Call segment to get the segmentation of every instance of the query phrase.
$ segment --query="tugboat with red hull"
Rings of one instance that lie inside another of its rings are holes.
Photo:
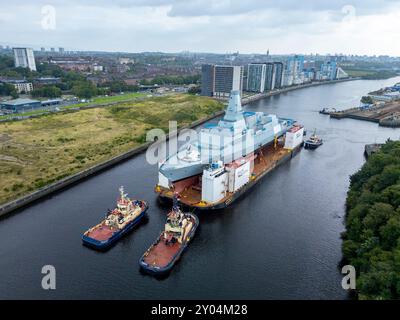
[[[139,264],[142,269],[147,272],[154,275],[164,275],[168,273],[179,259],[183,252],[187,247],[191,239],[192,239],[199,224],[199,221],[196,215],[182,212],[178,205],[178,199],[175,194],[173,208],[168,214],[164,230],[157,239],[143,255],[139,260]]]
[[[100,250],[104,250],[107,249],[124,235],[133,229],[133,227],[139,223],[145,215],[149,205],[144,200],[131,200],[124,191],[124,187],[120,187],[120,197],[117,202],[117,207],[113,210],[109,210],[104,220],[84,233],[82,237],[83,244],[92,248]]]

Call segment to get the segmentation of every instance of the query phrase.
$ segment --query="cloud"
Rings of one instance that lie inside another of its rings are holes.
[[[30,45],[36,47],[64,47],[68,49],[122,51],[166,51],[175,52],[183,50],[217,52],[235,51],[246,52],[265,52],[269,49],[275,53],[300,52],[330,52],[369,53],[400,55],[399,48],[393,40],[398,38],[400,5],[398,1],[378,0],[351,1],[299,0],[264,1],[260,0],[119,0],[112,1],[104,0],[52,0],[27,1],[17,0],[12,2],[0,0],[1,7],[0,24],[2,31],[1,44]],[[41,26],[42,14],[41,7],[50,3],[56,8],[57,26],[55,30],[44,30]],[[369,44],[379,42],[379,46]]]
[[[310,11],[314,12],[323,11],[339,11],[346,6],[351,6],[361,15],[372,13],[385,9],[394,5],[395,0],[338,0],[334,1],[326,0],[282,0],[278,1],[274,0],[210,0],[171,0],[169,4],[171,5],[170,16],[214,16],[244,14],[261,10],[278,10],[283,12],[292,11]]]

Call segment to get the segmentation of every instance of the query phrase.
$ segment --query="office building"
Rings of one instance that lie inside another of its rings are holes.
[[[264,92],[265,84],[266,69],[266,65],[261,63],[253,63],[248,65],[247,82],[246,90],[252,92]]]
[[[32,71],[36,71],[36,66],[34,56],[33,49],[29,48],[13,48],[14,55],[15,67],[19,67],[28,68]]]

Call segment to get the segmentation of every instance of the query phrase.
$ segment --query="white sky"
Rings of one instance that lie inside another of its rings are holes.
[[[400,56],[400,1],[392,0],[244,0],[69,0],[28,1],[18,0],[10,1],[0,0],[0,44],[27,45],[35,47],[62,47],[73,50],[94,50],[135,52],[150,51],[179,52],[184,50],[202,52],[219,52],[264,53],[269,49],[272,54],[287,53],[334,53]]]

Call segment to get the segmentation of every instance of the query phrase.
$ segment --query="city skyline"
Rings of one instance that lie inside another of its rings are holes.
[[[42,2],[27,4],[1,2],[0,25],[3,31],[0,44],[5,44],[38,48],[63,47],[67,50],[125,52],[142,52],[147,51],[178,52],[182,51],[220,53],[233,52],[238,51],[242,53],[265,53],[270,49],[272,54],[309,53],[329,54],[381,55],[400,56],[400,45],[393,40],[400,31],[400,4],[393,1],[376,0],[362,1],[337,1],[330,3],[307,0],[298,5],[294,0],[282,1],[276,4],[272,1],[247,1],[245,4],[235,0],[227,1],[186,1],[174,0],[126,1],[122,0],[111,3],[103,1],[83,5],[76,1],[57,0],[50,3]]]

